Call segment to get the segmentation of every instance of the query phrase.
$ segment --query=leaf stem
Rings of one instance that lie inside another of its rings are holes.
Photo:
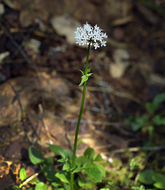
[[[77,144],[79,131],[80,125],[80,123],[82,116],[84,106],[86,91],[86,87],[87,81],[85,81],[83,87],[83,92],[81,101],[81,105],[78,119],[75,133],[74,145],[73,152],[71,167],[71,169],[72,171],[73,170],[75,166],[76,156]],[[90,51],[90,49],[91,41],[88,46],[87,54],[86,58],[85,71],[85,75],[87,74],[88,68],[89,57]],[[70,179],[70,186],[71,190],[74,190],[74,174],[71,170]]]

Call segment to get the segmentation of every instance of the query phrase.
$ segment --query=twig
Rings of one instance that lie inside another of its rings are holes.
[[[119,149],[112,151],[115,153],[122,153],[126,151],[135,152],[142,151],[140,150],[145,151],[157,151],[164,150],[165,148],[165,146],[157,146],[153,147],[133,147],[129,148]]]
[[[35,178],[40,174],[38,173],[36,173],[34,174],[27,179],[22,183],[19,185],[19,189],[20,188],[24,186],[29,183],[29,182]]]

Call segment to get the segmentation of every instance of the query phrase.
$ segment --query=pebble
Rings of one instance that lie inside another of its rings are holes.
[[[10,52],[7,51],[5,52],[0,53],[0,67],[2,63],[3,65],[3,60],[10,55]]]
[[[51,24],[53,28],[58,34],[66,37],[67,41],[71,44],[75,44],[74,32],[77,30],[75,29],[81,25],[77,22],[78,21],[72,20],[74,19],[70,16],[66,14],[65,14],[61,16],[56,16],[51,19]]]
[[[4,5],[1,3],[0,4],[0,15],[3,15],[5,11]]]
[[[39,49],[41,44],[41,42],[35,39],[30,39],[29,41],[24,43],[24,46],[27,51],[31,53],[29,54],[34,54],[32,53],[37,54],[39,53]]]
[[[130,56],[127,50],[123,49],[119,49],[115,50],[113,57],[114,59],[114,63],[110,64],[110,73],[113,78],[121,78],[124,74],[126,70],[129,65],[129,60]]]

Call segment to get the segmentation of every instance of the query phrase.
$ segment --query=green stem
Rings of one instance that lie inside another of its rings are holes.
[[[81,101],[81,105],[78,119],[76,129],[74,143],[73,154],[72,159],[71,168],[72,170],[75,166],[76,155],[77,145],[79,131],[81,118],[82,118],[83,109],[85,100],[86,88],[87,81],[85,82],[84,83],[83,88],[83,92]],[[87,53],[85,68],[85,74],[87,74],[88,66],[89,59],[90,49],[90,44],[89,42]],[[72,190],[74,190],[74,173],[71,171],[70,185],[71,189]]]

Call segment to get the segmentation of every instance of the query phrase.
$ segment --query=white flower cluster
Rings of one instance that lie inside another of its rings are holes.
[[[107,37],[106,33],[104,33],[103,34],[102,29],[100,29],[96,24],[93,28],[90,24],[86,23],[83,27],[77,27],[77,31],[76,29],[75,34],[76,43],[80,45],[89,45],[90,42],[92,46],[93,45],[95,49],[100,48],[102,46],[106,46],[106,41],[104,39],[108,38]]]

